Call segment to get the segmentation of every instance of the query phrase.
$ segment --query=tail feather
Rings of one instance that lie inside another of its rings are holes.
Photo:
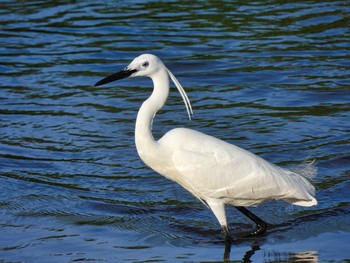
[[[314,196],[315,196],[315,187],[308,180],[312,180],[316,177],[317,173],[317,168],[315,165],[315,160],[314,160],[310,162],[304,162],[296,168],[290,169],[291,173],[291,178],[293,178],[297,180],[299,184],[299,186],[303,186],[304,193],[302,195],[309,197],[306,199],[292,202],[293,204],[301,206],[312,206],[317,204],[317,201]]]
[[[315,160],[310,161],[312,162],[308,162],[304,161],[303,163],[296,167],[291,169],[290,170],[295,173],[300,175],[305,178],[309,180],[313,180],[316,177],[317,173],[317,168],[315,164]]]
[[[317,205],[317,201],[313,196],[312,199],[309,201],[301,201],[293,202],[294,205],[296,205],[308,207],[312,206]]]

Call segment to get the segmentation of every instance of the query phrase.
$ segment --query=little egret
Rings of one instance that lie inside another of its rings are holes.
[[[308,180],[316,175],[316,169],[312,162],[294,170],[281,168],[269,162],[246,150],[213,137],[187,128],[176,128],[166,133],[163,137],[156,141],[152,134],[152,122],[155,115],[164,105],[169,95],[169,75],[181,95],[187,110],[190,120],[193,113],[190,102],[184,89],[175,77],[157,56],[149,54],[143,54],[133,60],[126,68],[103,79],[94,85],[97,86],[128,77],[146,76],[152,79],[154,87],[151,96],[142,104],[137,116],[135,132],[135,140],[138,153],[144,163],[158,173],[173,181],[177,182],[210,208],[221,225],[226,241],[231,240],[225,214],[225,204],[232,205],[249,218],[256,223],[256,229],[249,236],[263,234],[267,229],[267,223],[248,210],[245,206],[255,206],[268,199],[283,200],[299,206],[311,206],[316,205],[318,201],[314,198],[315,189]]]

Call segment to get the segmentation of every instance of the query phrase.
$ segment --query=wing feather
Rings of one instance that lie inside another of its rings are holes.
[[[200,199],[205,200],[206,197],[224,199],[226,203],[245,206],[252,205],[256,205],[268,199],[282,199],[300,205],[311,205],[316,201],[312,196],[314,193],[314,187],[303,177],[296,173],[289,170],[280,168],[253,154],[243,149],[215,138],[192,130],[182,129],[176,129],[174,138],[176,138],[177,149],[172,154],[172,162],[179,176],[177,181],[194,195]],[[166,138],[161,139],[166,141],[171,144],[171,135]],[[185,142],[179,144],[179,137],[186,138]]]

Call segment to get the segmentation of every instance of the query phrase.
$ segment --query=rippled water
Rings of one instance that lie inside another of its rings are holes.
[[[165,108],[157,115],[154,125],[155,136],[159,137],[172,127],[185,126],[210,134],[245,148],[279,165],[291,166],[308,159],[316,159],[320,172],[314,183],[317,189],[318,207],[302,208],[279,202],[268,202],[252,210],[271,224],[283,226],[273,228],[266,237],[254,239],[238,238],[254,226],[232,208],[227,209],[231,231],[235,237],[230,260],[250,262],[314,262],[345,261],[350,259],[347,245],[350,237],[349,170],[350,166],[349,117],[350,102],[349,75],[349,9],[347,1],[308,1],[304,3],[277,1],[253,1],[205,1],[70,1],[0,1],[0,77],[0,262],[207,262],[222,261],[223,243],[218,223],[210,211],[183,189],[147,168],[139,159],[134,145],[133,132],[137,110],[151,92],[149,79],[131,79],[100,88],[91,87],[101,78],[125,66],[136,56],[145,52],[157,54],[177,77],[185,88],[193,104],[195,119],[189,122],[180,96],[173,90]]]

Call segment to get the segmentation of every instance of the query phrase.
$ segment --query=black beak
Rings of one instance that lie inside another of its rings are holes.
[[[120,71],[109,76],[108,76],[101,80],[97,82],[94,86],[98,86],[115,81],[121,79],[129,77],[132,74],[138,70],[135,69],[131,70],[127,69],[124,69]]]

